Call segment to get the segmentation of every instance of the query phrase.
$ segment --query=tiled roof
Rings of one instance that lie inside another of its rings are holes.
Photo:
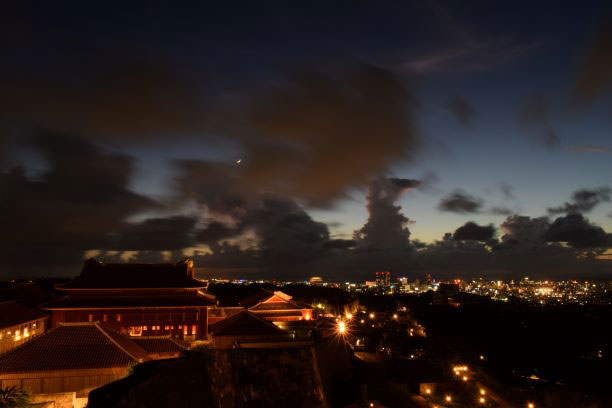
[[[285,332],[270,322],[257,316],[246,310],[213,324],[208,327],[209,331],[215,336],[248,336],[271,335],[281,335],[286,334]]]
[[[116,295],[94,296],[71,294],[65,297],[41,306],[45,309],[82,308],[94,308],[147,307],[181,307],[204,306],[214,305],[215,301],[213,296],[200,292],[196,294],[174,295],[140,295],[120,296]]]
[[[274,292],[262,289],[257,293],[247,298],[240,302],[241,305],[252,310],[286,310],[311,308],[308,306],[302,305],[292,300],[292,297],[283,293],[278,291]],[[283,301],[280,302],[272,302],[262,303],[273,297],[277,297]]]
[[[171,264],[132,264],[128,263],[120,264],[103,263],[90,258],[86,262],[80,275],[72,281],[58,287],[58,289],[84,289],[88,288],[99,289],[142,288],[198,288],[207,287],[206,283],[193,278],[193,267],[192,262],[188,260]]]
[[[254,310],[253,313],[259,316],[267,318],[272,317],[301,317],[303,316],[302,312],[298,310],[290,311],[278,311],[258,310]],[[254,309],[249,309],[252,310]]]
[[[170,353],[179,352],[189,347],[188,345],[180,341],[169,336],[144,336],[130,339],[149,354],[156,353]]]
[[[104,327],[97,323],[73,323],[71,324],[63,324],[0,356],[0,373],[31,371],[58,370],[121,367],[136,361],[142,361],[147,359],[146,351],[141,348],[127,338]]]
[[[248,309],[253,311],[268,310],[300,310],[306,308],[306,307],[300,305],[292,301],[287,302],[280,302],[260,303]]]
[[[14,301],[0,302],[0,329],[14,326],[20,324],[47,317],[47,315],[40,310],[23,305]]]
[[[246,298],[239,302],[241,306],[248,308],[253,306],[273,296],[273,292],[267,290],[261,289],[261,290],[254,294]]]

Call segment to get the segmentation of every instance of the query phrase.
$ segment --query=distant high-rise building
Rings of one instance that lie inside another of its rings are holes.
[[[317,276],[314,276],[309,279],[310,284],[321,284],[323,283],[323,279],[322,278]]]
[[[401,285],[406,285],[408,282],[408,278],[406,277],[400,277],[396,279],[400,282]]]
[[[376,280],[377,286],[382,288],[386,288],[390,287],[391,283],[390,272],[376,272]]]

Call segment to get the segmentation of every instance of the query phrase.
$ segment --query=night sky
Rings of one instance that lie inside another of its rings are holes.
[[[159,262],[193,256],[204,276],[301,278],[316,275],[331,279],[362,279],[378,269],[417,278],[427,272],[439,277],[612,277],[612,174],[612,7],[605,1],[562,2],[328,1],[199,2],[187,6],[168,2],[17,2],[3,6],[0,20],[0,278],[77,275],[85,257],[94,256],[106,261]]]

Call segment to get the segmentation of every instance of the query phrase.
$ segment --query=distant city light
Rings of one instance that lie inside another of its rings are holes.
[[[346,326],[345,322],[341,320],[341,321],[338,322],[338,331],[340,334],[344,334],[346,331]]]

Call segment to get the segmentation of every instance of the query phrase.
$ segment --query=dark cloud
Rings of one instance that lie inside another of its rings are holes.
[[[494,238],[496,231],[495,227],[492,224],[484,226],[481,226],[471,221],[466,223],[462,226],[457,229],[453,234],[453,239],[461,241],[462,240],[468,240],[485,242],[489,241]]]
[[[546,234],[546,240],[553,242],[564,242],[575,248],[607,248],[612,247],[612,234],[606,232],[600,227],[592,224],[581,214],[573,213],[556,219],[551,225]]]
[[[325,248],[336,249],[345,249],[354,248],[357,244],[357,240],[336,239],[335,240],[331,240],[325,243],[324,246]]]
[[[557,148],[560,144],[560,139],[557,133],[553,128],[549,126],[549,127],[545,129],[541,136],[543,144],[549,149],[553,149]]]
[[[468,100],[461,96],[458,95],[451,98],[449,102],[448,109],[456,116],[457,120],[465,126],[469,128],[473,126],[474,117],[476,116],[476,111],[474,107]]]
[[[98,143],[149,143],[153,140],[165,142],[176,139],[188,140],[196,138],[201,141],[232,146],[241,153],[246,171],[240,175],[240,189],[249,188],[291,197],[319,205],[326,205],[343,194],[347,188],[366,185],[372,176],[384,173],[395,160],[412,158],[420,143],[414,115],[415,101],[405,82],[386,70],[369,65],[345,64],[343,69],[286,71],[281,75],[274,75],[265,86],[256,83],[227,85],[227,89],[211,80],[212,85],[205,84],[206,74],[189,65],[180,68],[163,62],[127,57],[118,51],[106,55],[105,62],[84,60],[69,69],[79,75],[61,75],[53,70],[34,76],[25,70],[16,77],[0,82],[0,120],[4,126],[21,129],[36,126],[81,134]]]
[[[504,64],[511,63],[524,57],[542,46],[542,42],[518,43],[507,38],[498,38],[494,40],[481,38],[466,38],[464,42],[454,43],[433,51],[430,49],[426,52],[403,61],[398,68],[414,74],[429,74],[437,72],[482,72],[494,69]]]
[[[604,94],[612,89],[612,31],[611,24],[612,20],[609,19],[603,23],[601,28],[597,33],[580,69],[573,88],[571,103],[574,109],[582,110],[594,103]]]
[[[502,215],[507,216],[511,215],[516,212],[509,208],[503,207],[493,207],[489,209],[489,212],[494,215]]]
[[[609,187],[601,187],[596,189],[582,189],[573,193],[571,202],[565,202],[562,206],[549,208],[548,211],[550,214],[569,213],[578,213],[589,212],[598,205],[604,202],[610,202],[612,191]]]
[[[602,154],[608,153],[610,152],[610,148],[606,146],[586,145],[581,145],[577,146],[574,146],[572,149],[573,152],[580,153],[587,153]]]
[[[195,242],[192,235],[199,217],[191,216],[178,215],[165,218],[153,218],[147,219],[139,223],[132,223],[124,225],[119,232],[115,242],[109,246],[111,249],[115,249],[127,251],[142,251],[147,250],[154,251],[177,250],[193,246]]]
[[[403,192],[419,186],[421,182],[417,180],[390,178],[392,179],[380,178],[371,181],[367,198],[368,220],[362,228],[353,234],[358,243],[358,247],[367,250],[396,249],[408,248],[410,232],[407,226],[411,221],[402,214],[400,206],[394,204]]]
[[[545,236],[550,226],[550,220],[546,217],[532,218],[527,216],[511,215],[503,222],[500,227],[503,234],[501,239],[503,244],[514,245],[518,244],[529,247],[535,247],[545,245],[546,241]]]
[[[217,221],[211,221],[207,226],[199,231],[197,235],[197,240],[202,243],[208,244],[212,243],[233,237],[239,234],[241,230],[236,228],[232,228],[221,222]]]
[[[211,266],[229,266],[233,268],[258,268],[258,272],[263,274],[278,273],[294,273],[296,269],[324,256],[327,252],[336,248],[346,248],[352,245],[344,240],[330,240],[329,232],[326,224],[314,221],[301,207],[291,200],[268,197],[262,197],[257,200],[253,200],[245,210],[243,217],[233,221],[238,225],[233,231],[235,240],[239,241],[238,232],[252,231],[256,238],[256,243],[245,248],[236,243],[214,241],[209,243],[211,253],[199,256],[204,265]],[[200,236],[205,236],[210,230],[209,228],[201,232]]]
[[[161,62],[133,61],[123,55],[114,55],[103,62],[82,63],[72,69],[78,72],[78,79],[71,76],[47,75],[27,76],[23,73],[2,85],[3,91],[0,97],[0,111],[4,119],[19,126],[37,126],[86,135],[100,139],[113,139],[119,141],[146,141],[156,137],[185,136],[205,130],[204,99],[200,90],[191,83],[185,73],[165,66]]]
[[[517,119],[519,124],[524,128],[532,131],[537,141],[549,149],[557,148],[560,144],[560,138],[551,123],[552,104],[548,97],[540,95],[531,95],[520,104],[517,113]]]
[[[437,208],[442,211],[453,212],[462,214],[478,212],[482,207],[483,203],[481,199],[474,197],[462,190],[457,190],[442,198]]]
[[[507,200],[516,198],[514,194],[514,187],[511,185],[507,183],[501,183],[500,185],[500,189],[503,195],[504,199],[508,199]]]
[[[134,169],[133,160],[130,156],[105,151],[84,140],[63,134],[41,131],[32,136],[31,144],[45,158],[47,169],[35,177],[29,176],[22,167],[0,173],[0,222],[5,233],[0,237],[0,244],[3,248],[0,257],[0,270],[4,276],[9,273],[39,274],[74,274],[78,269],[69,269],[79,265],[86,250],[173,249],[191,242],[187,234],[194,223],[193,218],[183,216],[166,219],[158,218],[138,223],[127,222],[130,218],[147,212],[165,210],[163,205],[129,189],[130,179]]]
[[[551,114],[551,103],[549,99],[542,95],[532,95],[522,101],[517,110],[517,120],[521,126],[528,127],[538,126],[549,122]]]
[[[245,185],[298,198],[310,203],[319,204],[336,197],[348,187],[366,184],[373,175],[382,173],[393,160],[410,157],[418,145],[418,137],[413,116],[414,102],[410,93],[402,82],[388,71],[365,65],[352,71],[333,74],[314,72],[293,75],[283,83],[255,97],[247,110],[249,131],[258,137],[243,140],[246,151],[244,159],[248,170],[243,176]]]

